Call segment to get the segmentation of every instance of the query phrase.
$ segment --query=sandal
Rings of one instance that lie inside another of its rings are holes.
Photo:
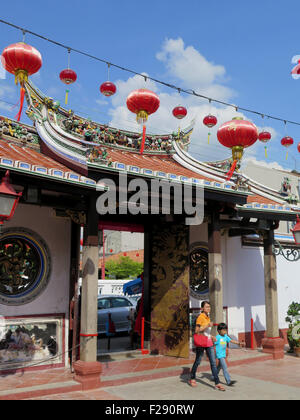
[[[225,389],[222,385],[219,384],[215,386],[216,389],[220,391],[223,391],[224,393]]]
[[[189,385],[193,387],[196,387],[197,385],[196,381],[194,379],[190,379],[192,380],[189,380]]]

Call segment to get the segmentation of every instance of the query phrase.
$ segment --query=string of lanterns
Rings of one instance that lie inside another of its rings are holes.
[[[7,46],[3,51],[1,57],[2,65],[7,71],[15,76],[15,83],[20,85],[20,108],[16,117],[19,122],[20,120],[24,103],[25,91],[24,85],[28,81],[28,77],[38,72],[42,65],[42,57],[38,50],[24,42],[20,42]],[[248,121],[239,122],[237,118],[232,121],[224,124],[218,129],[217,138],[221,144],[232,149],[232,155],[233,163],[228,175],[229,180],[240,161],[244,148],[252,145],[257,139],[266,144],[271,138],[271,134],[264,129],[260,134],[254,125]],[[140,152],[142,154],[144,150],[146,135],[146,124],[148,116],[156,112],[160,105],[160,100],[157,94],[147,89],[139,89],[130,93],[127,98],[126,103],[129,110],[136,114],[136,121],[143,126],[142,138]],[[75,71],[70,69],[69,62],[71,49],[68,47],[68,67],[60,72],[59,76],[61,81],[68,86],[77,80],[77,75]],[[115,94],[117,90],[116,85],[109,81],[109,70],[112,63],[107,63],[108,67],[108,80],[100,85],[100,91],[104,96],[109,97]],[[186,117],[188,110],[184,107],[178,104],[172,111],[174,117],[180,120]],[[213,115],[209,114],[203,118],[203,124],[210,129],[217,124],[217,118]],[[280,142],[283,147],[288,148],[293,145],[294,141],[290,136],[284,136]],[[226,127],[233,130],[229,137],[224,136],[224,131]],[[68,104],[68,99],[69,89],[66,89],[65,103]],[[208,97],[210,103],[212,101],[221,102]],[[208,131],[208,144],[211,133]],[[253,127],[255,127],[256,137],[254,135]],[[297,149],[300,153],[300,142]],[[267,152],[265,147],[265,155],[267,158]],[[177,134],[180,135],[180,126]],[[288,159],[288,151],[285,158]],[[246,126],[250,129],[245,131]],[[283,120],[286,126],[287,121]],[[168,84],[158,81],[159,83]],[[177,88],[179,92],[182,90]],[[196,96],[204,96],[196,94]],[[237,111],[239,107],[235,107]]]

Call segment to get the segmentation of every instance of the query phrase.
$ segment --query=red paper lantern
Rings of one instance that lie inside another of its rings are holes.
[[[231,168],[227,175],[227,179],[230,179],[235,169],[237,164],[241,159],[243,155],[244,148],[250,147],[252,145],[257,141],[258,137],[258,132],[257,128],[254,124],[239,117],[235,117],[230,121],[223,124],[219,129],[217,133],[217,137],[219,141],[222,145],[226,147],[231,148],[232,152],[233,163]]]
[[[284,147],[288,148],[293,145],[294,141],[293,138],[289,137],[290,136],[285,136],[285,137],[281,139],[281,143]],[[288,157],[288,150],[286,154],[286,160]]]
[[[117,89],[116,88],[115,84],[111,82],[108,81],[101,84],[100,89],[100,91],[104,96],[109,97],[115,94]]]
[[[270,141],[271,137],[271,133],[270,133],[267,131],[263,131],[261,132],[260,132],[258,137],[259,141],[263,142],[264,143],[268,143],[266,142]],[[265,145],[265,156],[267,159],[267,148]]]
[[[62,70],[59,76],[61,81],[67,85],[74,83],[77,79],[77,76],[76,72],[71,69],[67,68],[67,69]],[[66,106],[68,103],[68,97],[69,91],[70,90],[66,89],[65,102]]]
[[[10,220],[13,216],[16,208],[18,204],[19,200],[23,193],[16,193],[16,192],[10,183],[9,178],[9,172],[7,170],[5,175],[2,179],[0,186],[0,232],[4,221]]]
[[[210,114],[206,116],[205,116],[203,120],[203,124],[210,128],[214,127],[217,123],[217,118],[214,116]]]
[[[73,83],[77,80],[77,76],[76,72],[70,69],[65,69],[63,70],[62,70],[59,76],[61,81],[66,84],[68,85]]]
[[[151,91],[146,89],[139,89],[132,92],[128,95],[126,103],[129,110],[137,115],[137,122],[140,124],[144,124],[147,122],[148,116],[156,112],[160,105],[160,101],[158,95]]]
[[[297,149],[300,154],[300,141],[297,146]]]
[[[288,136],[284,136],[286,137],[282,138],[281,142],[282,146],[286,147],[287,148],[293,145],[294,141],[293,138],[292,138]]]
[[[203,121],[204,125],[205,125],[209,128],[210,128],[214,127],[217,123],[217,118],[214,116],[210,114],[205,117],[204,117]],[[210,137],[211,133],[209,131],[208,133],[208,143],[209,145]]]
[[[125,251],[123,255],[126,256],[127,256],[127,253]]]
[[[181,106],[178,106],[174,108],[172,112],[174,117],[178,119],[183,119],[187,114],[187,109],[185,107]]]
[[[263,132],[260,132],[258,137],[259,141],[263,142],[264,143],[268,142],[271,138],[271,134],[270,133],[266,131],[261,131]]]
[[[299,245],[300,245],[300,219],[298,214],[297,216],[297,222],[293,230],[292,231],[294,238],[296,244]]]
[[[300,76],[300,60],[298,60],[298,64],[293,68],[291,72],[292,76],[294,79],[298,79]]]
[[[110,253],[114,252],[112,251],[114,250],[110,249]]]
[[[4,68],[10,73],[15,74],[15,82],[16,84],[20,83],[21,88],[20,95],[20,108],[18,113],[16,117],[19,122],[23,108],[25,93],[24,84],[29,81],[27,77],[39,71],[42,65],[42,59],[41,55],[38,50],[31,46],[22,42],[20,42],[10,45],[3,50],[1,57],[1,61]]]
[[[144,124],[143,129],[143,134],[140,152],[142,154],[144,150],[145,141],[146,137],[146,129],[145,124],[148,118],[148,116],[156,112],[160,105],[160,101],[158,95],[151,91],[146,89],[139,89],[134,91],[129,94],[126,101],[128,109],[132,112],[136,114],[136,119],[139,124]]]
[[[139,253],[138,254],[137,252],[136,257],[139,257]]]

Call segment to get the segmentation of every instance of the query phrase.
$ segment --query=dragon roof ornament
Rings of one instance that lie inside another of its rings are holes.
[[[27,98],[29,107],[27,114],[30,119],[34,122],[44,123],[49,122],[56,125],[66,137],[71,138],[78,144],[85,145],[89,150],[94,147],[98,148],[102,146],[106,146],[132,150],[139,150],[143,134],[114,128],[104,124],[100,124],[75,114],[72,110],[67,110],[61,107],[59,102],[46,96],[30,83],[26,83]],[[145,153],[166,154],[174,153],[173,142],[176,141],[183,149],[187,150],[195,121],[184,130],[167,134],[155,135],[146,135]]]

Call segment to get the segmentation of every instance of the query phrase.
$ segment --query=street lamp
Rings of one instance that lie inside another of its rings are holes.
[[[298,248],[294,248],[290,247],[288,248],[284,247],[277,241],[275,241],[275,245],[274,250],[275,255],[282,255],[287,261],[294,262],[300,260],[300,249]],[[300,219],[298,215],[297,216],[297,222],[294,228],[292,231],[294,238],[295,243],[296,245],[300,245]]]
[[[22,192],[18,193],[14,190],[9,181],[9,172],[8,170],[2,180],[0,187],[0,233],[2,228],[3,222],[10,220],[13,216],[17,205],[22,194]]]

